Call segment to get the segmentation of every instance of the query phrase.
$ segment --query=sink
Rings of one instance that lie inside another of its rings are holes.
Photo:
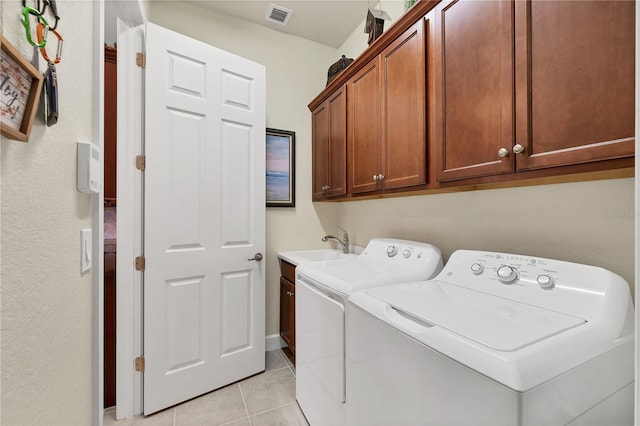
[[[327,249],[319,249],[317,250],[308,250],[284,252],[279,253],[279,257],[295,265],[298,265],[302,263],[313,262],[319,262],[357,256],[354,254],[344,254],[341,250]]]

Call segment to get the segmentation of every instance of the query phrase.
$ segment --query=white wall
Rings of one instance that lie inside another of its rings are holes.
[[[59,29],[64,38],[63,60],[57,65],[60,114],[58,125],[45,127],[40,114],[36,118],[28,144],[2,138],[0,166],[2,231],[1,274],[1,315],[2,329],[0,377],[1,383],[1,423],[7,425],[86,425],[91,423],[92,397],[92,339],[91,274],[80,275],[80,228],[91,228],[91,197],[76,191],[76,140],[92,141],[92,113],[93,3],[85,1],[58,1],[58,12],[62,18]],[[33,50],[25,38],[24,30],[18,18],[21,5],[20,0],[3,0],[0,4],[2,34],[29,60]],[[45,71],[44,59],[40,59],[40,70]],[[55,47],[49,47],[49,55],[55,54]]]
[[[296,208],[268,208],[266,220],[267,234],[266,260],[267,282],[267,296],[266,325],[267,335],[279,333],[279,267],[277,259],[277,252],[299,249],[326,247],[319,239],[327,232],[335,232],[335,207],[330,205],[313,205],[311,201],[311,117],[307,105],[325,86],[327,68],[339,58],[335,49],[297,37],[280,33],[269,28],[220,14],[182,2],[150,2],[150,21],[267,66],[267,127],[296,131]]]

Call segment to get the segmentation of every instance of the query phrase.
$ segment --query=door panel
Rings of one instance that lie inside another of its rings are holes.
[[[438,157],[438,181],[444,181],[510,172],[514,170],[513,154],[503,158],[497,154],[501,148],[511,149],[514,140],[513,115],[513,1],[446,1],[437,6],[435,18],[435,73],[437,77],[436,90],[436,145],[440,151]]]
[[[222,278],[221,295],[222,307],[221,340],[222,344],[221,349],[221,353],[223,357],[230,355],[239,351],[250,349],[253,338],[252,334],[254,331],[252,325],[253,321],[252,298],[253,300],[251,270],[223,274]]]
[[[516,26],[517,142],[525,147],[525,152],[516,156],[517,169],[531,169],[633,156],[634,150],[634,92],[635,81],[634,48],[635,5],[633,1],[544,2],[536,1],[517,1],[516,6]]]
[[[222,247],[230,247],[251,244],[253,239],[251,223],[252,211],[251,199],[242,195],[251,193],[257,189],[253,188],[252,169],[255,154],[253,150],[253,129],[249,125],[222,120],[222,127],[220,143],[220,156],[226,160],[220,162],[221,172],[221,196],[219,207],[221,218],[221,236]]]
[[[149,23],[147,29],[147,65],[145,71],[145,156],[145,225],[144,238],[146,265],[144,276],[144,413],[149,414],[264,370],[264,271],[261,263],[247,260],[264,251],[265,179],[265,67]]]
[[[326,101],[312,112],[313,144],[313,199],[316,200],[326,198],[326,187],[329,183],[329,177],[328,173],[329,167],[329,142],[330,138],[329,121],[329,109]]]
[[[381,115],[380,108],[380,68],[379,61],[377,57],[356,74],[348,83],[348,91],[349,117],[348,124],[350,135],[349,145],[350,153],[349,159],[350,185],[354,194],[372,191],[379,189],[377,180],[372,177],[380,173],[380,119]]]
[[[203,352],[203,340],[204,310],[202,304],[203,296],[204,276],[185,279],[168,280],[165,287],[164,302],[166,307],[167,347],[168,354],[167,359],[166,374],[172,374],[178,370],[191,367],[203,362],[202,356]]]
[[[327,101],[330,119],[329,156],[330,160],[328,166],[329,183],[328,196],[338,196],[346,194],[346,142],[347,138],[346,119],[346,98],[344,89],[338,89]]]
[[[383,127],[382,154],[382,164],[385,168],[383,172],[383,189],[402,188],[426,183],[426,112],[425,101],[426,97],[425,84],[426,75],[425,62],[424,21],[420,20],[401,37],[389,46],[381,55],[382,59],[384,79],[382,85],[382,123]]]

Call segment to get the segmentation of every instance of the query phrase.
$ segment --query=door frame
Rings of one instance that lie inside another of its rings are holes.
[[[92,200],[92,269],[91,273],[92,287],[92,392],[91,398],[92,404],[92,424],[99,426],[103,425],[104,377],[104,282],[103,276],[104,272],[104,192],[100,191]],[[93,84],[93,141],[102,153],[104,149],[104,7],[104,1],[94,2],[93,11],[93,73],[94,77]],[[101,169],[104,169],[104,155],[100,157]]]
[[[143,76],[143,70],[137,66],[135,61],[136,53],[144,50],[144,26],[123,20],[119,16],[117,20],[118,30],[118,62],[117,66],[118,84],[117,118],[118,122],[117,141],[117,191],[118,197],[117,220],[116,297],[116,419],[132,418],[134,415],[142,413],[142,373],[134,370],[134,359],[143,354],[142,341],[142,272],[134,270],[134,257],[142,255],[143,210],[143,173],[135,167],[135,157],[143,153]]]
[[[93,108],[94,130],[94,142],[104,151],[104,65],[105,3],[109,2],[115,13],[119,34],[127,34],[126,42],[118,45],[118,101],[118,122],[122,123],[118,129],[118,192],[119,196],[118,221],[118,253],[120,260],[117,266],[117,320],[116,338],[118,342],[116,356],[116,419],[130,418],[142,412],[141,373],[134,371],[134,359],[142,350],[142,337],[141,307],[135,304],[141,302],[141,273],[135,271],[133,258],[141,254],[142,234],[142,177],[135,167],[134,157],[142,152],[143,95],[142,72],[135,64],[135,52],[141,51],[143,46],[143,31],[141,27],[147,22],[143,0],[118,1],[114,0],[101,0],[94,3],[93,21],[94,75],[94,104]],[[104,375],[104,299],[103,264],[104,246],[104,195],[102,191],[92,202],[92,226],[95,237],[93,241],[92,304],[93,319],[92,336],[93,358],[92,393],[92,424],[102,426],[104,411]],[[124,183],[140,181],[138,186]],[[132,259],[126,263],[123,258]],[[140,319],[136,323],[136,314]]]

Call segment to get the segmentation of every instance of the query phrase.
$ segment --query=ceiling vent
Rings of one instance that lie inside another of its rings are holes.
[[[282,25],[287,25],[288,22],[293,11],[283,7],[274,4],[270,4],[265,18],[268,21]]]

